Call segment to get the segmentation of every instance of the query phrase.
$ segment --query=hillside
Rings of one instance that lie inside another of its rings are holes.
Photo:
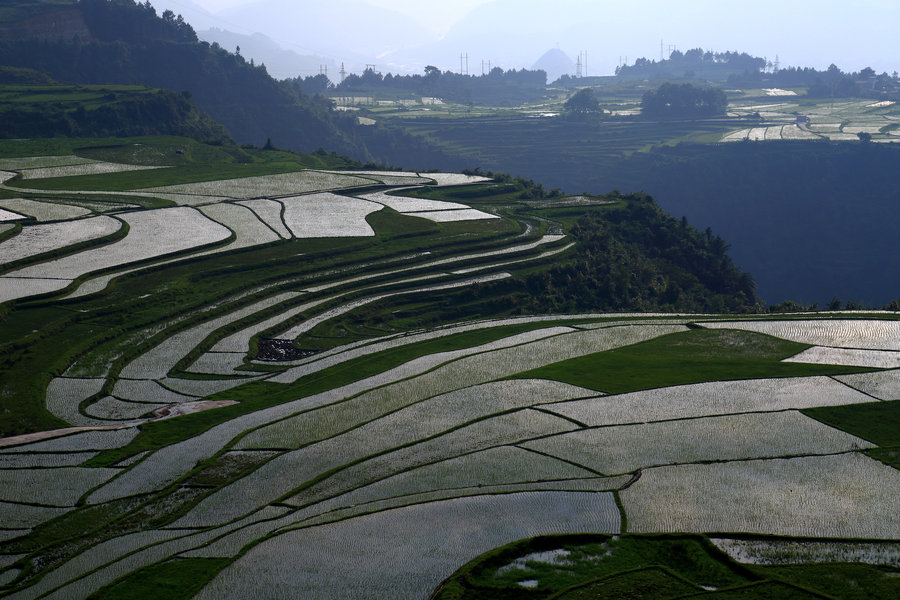
[[[376,194],[374,199],[399,211],[408,203],[407,216],[385,211],[369,218],[384,229],[371,238],[348,234],[341,244],[305,239],[328,227],[333,214],[321,214],[322,223],[296,214],[297,223],[306,222],[304,233],[282,239],[272,233],[285,230],[285,224],[270,223],[264,230],[246,232],[256,244],[236,239],[243,253],[215,255],[164,268],[162,276],[173,268],[186,278],[183,294],[170,287],[166,306],[135,304],[135,323],[190,309],[201,297],[231,294],[294,272],[296,255],[303,254],[306,268],[346,262],[353,256],[387,257],[413,253],[412,263],[430,264],[433,255],[470,254],[476,271],[499,248],[520,245],[527,258],[520,267],[508,266],[510,276],[496,281],[489,278],[472,287],[425,294],[409,304],[405,296],[376,302],[360,311],[336,317],[336,330],[426,327],[464,318],[482,318],[526,312],[724,310],[743,312],[758,310],[751,277],[736,270],[727,257],[723,241],[664,216],[649,197],[637,195],[563,198],[527,180],[501,177],[493,184],[480,177],[455,177],[460,181],[484,182],[479,185],[426,187],[398,199]],[[4,183],[0,197],[10,198],[12,210],[22,201],[76,203],[87,197],[98,222],[115,225],[103,216],[108,210],[129,210],[116,218],[145,218],[168,211],[222,211],[221,202],[331,190],[359,196],[358,206],[382,207],[358,189],[383,188],[382,179],[395,186],[430,181],[428,173],[387,176],[322,173],[330,166],[350,166],[345,160],[325,154],[300,155],[278,151],[206,145],[178,138],[139,138],[132,140],[67,140],[0,143],[0,167],[20,172],[19,178]],[[69,224],[78,245],[39,245],[35,255],[17,253],[0,266],[0,301],[17,301],[4,307],[7,327],[21,319],[17,305],[34,294],[76,292],[91,275],[90,259],[78,260],[78,252],[99,242],[93,237],[79,238],[83,220]],[[0,397],[19,399],[0,419],[0,432],[30,432],[43,422],[34,383],[49,375],[28,362],[35,359],[51,364],[79,347],[95,345],[112,332],[103,329],[75,344],[46,347],[40,337],[31,342],[8,336],[24,354],[3,364],[7,394]],[[43,224],[25,223],[22,233],[3,230],[14,237],[0,245],[9,251],[41,231]],[[71,267],[47,280],[39,275],[39,261],[67,257]],[[80,330],[77,310],[60,313],[57,332]],[[49,158],[29,157],[29,149],[53,154]],[[271,202],[271,207],[289,206],[291,197]],[[205,273],[203,286],[192,287],[198,273]],[[323,340],[306,340],[306,348],[321,346]],[[137,289],[130,285],[119,290],[129,296]],[[221,268],[223,280],[207,274]],[[247,228],[244,223],[224,221],[233,227]],[[325,194],[333,203],[345,197]],[[233,259],[243,265],[232,272]],[[385,283],[403,276],[397,271]]]
[[[29,85],[0,83],[0,138],[58,137],[123,137],[143,135],[176,135],[190,137],[204,141],[229,141],[230,137],[224,128],[198,109],[191,100],[189,94],[180,94],[167,90],[155,90],[138,86],[87,86],[46,83]],[[0,68],[0,81],[11,79],[40,79],[39,74],[32,73],[29,77],[17,72],[15,77],[7,77],[6,69]]]
[[[82,0],[63,10],[51,11],[40,16],[42,25],[28,35],[5,35],[0,38],[0,65],[29,68],[47,73],[58,81],[66,83],[105,85],[140,85],[177,91],[189,91],[198,106],[226,128],[231,136],[240,143],[263,144],[270,138],[276,146],[310,152],[321,147],[367,161],[372,160],[415,167],[428,168],[445,156],[421,141],[397,142],[406,138],[404,133],[360,126],[354,116],[332,112],[329,102],[307,96],[274,80],[265,68],[217,46],[199,42],[191,26],[169,11],[158,17],[152,7],[127,0],[111,3],[104,0]],[[70,25],[63,36],[52,34],[62,21]],[[6,31],[19,31],[20,21],[7,22]],[[82,36],[81,25],[89,32]]]
[[[751,279],[732,266],[722,239],[665,215],[647,195],[564,196],[515,177],[372,170],[323,151],[309,155],[172,138],[0,140],[0,236],[0,593],[1,597],[246,599],[276,593],[285,598],[366,597],[421,600],[437,589],[440,598],[522,597],[520,581],[538,581],[534,599],[580,598],[599,589],[624,597],[654,588],[715,600],[722,591],[753,598],[830,597],[863,587],[885,598],[898,596],[897,560],[900,516],[891,509],[900,490],[897,379],[900,324],[896,314],[756,315]],[[765,557],[792,556],[792,565],[766,569],[747,557],[746,547]],[[731,314],[653,313],[657,310],[731,310]]]

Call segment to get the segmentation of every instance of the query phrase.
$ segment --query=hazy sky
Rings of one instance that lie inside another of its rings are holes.
[[[879,72],[900,70],[900,44],[896,33],[900,17],[900,0],[761,0],[724,8],[720,0],[644,0],[639,4],[610,0],[364,0],[344,0],[396,11],[414,20],[413,28],[399,19],[379,21],[370,11],[349,11],[344,3],[325,0],[265,0],[266,9],[228,12],[214,20],[197,16],[193,23],[199,30],[215,27],[245,34],[260,32],[302,54],[322,56],[358,72],[366,63],[377,63],[379,71],[418,72],[428,63],[443,69],[460,69],[460,54],[469,54],[473,72],[479,72],[482,59],[502,68],[529,68],[548,49],[558,46],[574,60],[581,51],[589,54],[588,75],[610,74],[622,60],[632,64],[637,57],[659,59],[661,39],[667,56],[670,43],[682,50],[699,47],[714,51],[741,51],[774,60],[777,55],[782,66],[807,66],[825,69],[831,62],[850,72],[869,65]],[[210,13],[252,5],[263,0],[192,0]],[[191,0],[150,0],[158,7],[168,7],[189,17]]]
[[[440,33],[444,33],[459,19],[476,6],[490,2],[490,0],[366,0],[369,4],[402,13],[411,16],[423,24]],[[239,5],[252,3],[252,0],[194,0],[194,2],[210,12],[215,13],[223,9]]]

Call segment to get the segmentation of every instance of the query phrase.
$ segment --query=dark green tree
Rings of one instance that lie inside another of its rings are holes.
[[[688,83],[676,84],[666,82],[655,90],[650,90],[643,95],[641,105],[643,114],[648,116],[661,118],[676,117],[711,117],[725,114],[727,107],[727,97],[721,89],[709,87],[699,88]]]
[[[583,88],[572,95],[564,104],[564,110],[569,113],[576,115],[584,115],[599,112],[601,108],[592,88]]]

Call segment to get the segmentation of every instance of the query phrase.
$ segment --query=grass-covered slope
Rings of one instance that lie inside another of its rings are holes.
[[[592,354],[545,366],[535,370],[521,373],[517,377],[551,379],[612,394],[712,381],[827,375],[860,372],[859,367],[786,363],[780,361],[804,350],[808,346],[754,333],[719,330],[694,329],[686,332],[673,334],[624,348]],[[826,412],[833,409],[819,409]]]
[[[230,139],[226,130],[196,108],[188,94],[179,94],[166,90],[156,90],[135,86],[85,86],[52,84],[0,84],[0,116],[3,120],[2,136],[9,138],[82,137],[131,137],[145,135],[170,135],[190,137],[203,141],[226,141]]]

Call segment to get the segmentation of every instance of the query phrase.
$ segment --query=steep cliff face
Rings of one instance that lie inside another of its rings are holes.
[[[73,7],[43,14],[15,22],[0,23],[0,39],[14,40],[33,39],[44,41],[72,41],[77,37],[82,41],[87,42],[93,39],[79,9]]]

